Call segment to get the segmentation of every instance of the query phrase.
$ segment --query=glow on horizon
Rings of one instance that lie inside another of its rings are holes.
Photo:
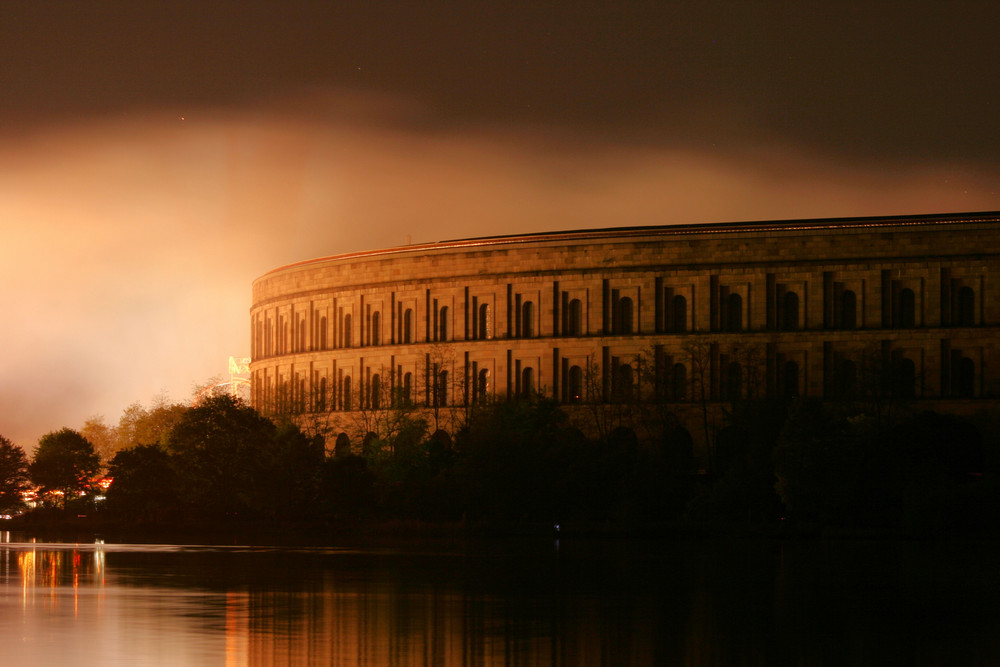
[[[965,164],[866,166],[786,147],[693,148],[586,141],[535,127],[468,126],[451,130],[423,130],[407,116],[419,112],[409,99],[324,93],[313,98],[237,112],[209,108],[87,119],[0,141],[1,300],[7,317],[0,338],[6,361],[0,366],[0,432],[30,451],[41,434],[64,427],[79,428],[93,414],[114,425],[126,405],[166,392],[173,401],[187,402],[194,386],[226,373],[226,358],[248,352],[251,280],[278,266],[319,256],[451,238],[618,226],[994,210],[1000,208],[994,188],[998,176]]]

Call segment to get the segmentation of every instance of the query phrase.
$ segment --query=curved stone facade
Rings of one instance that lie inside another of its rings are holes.
[[[982,399],[1000,393],[1000,213],[627,228],[460,240],[325,257],[275,269],[254,281],[252,312],[252,403],[264,412],[321,413],[362,411],[402,400],[417,406],[465,406],[487,398],[506,398],[537,392],[563,403],[648,400],[651,396],[681,405],[696,397],[722,403],[743,394],[839,397],[856,390],[866,364],[876,360],[894,373],[893,391],[914,399]]]

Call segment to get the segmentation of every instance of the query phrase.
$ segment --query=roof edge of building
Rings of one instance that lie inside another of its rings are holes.
[[[684,223],[672,225],[628,226],[463,238],[344,253],[307,259],[283,265],[266,272],[259,279],[287,270],[320,263],[436,250],[459,249],[530,243],[609,238],[662,237],[712,233],[781,232],[844,228],[856,229],[973,223],[1000,223],[1000,211],[833,218],[817,218],[710,223]]]

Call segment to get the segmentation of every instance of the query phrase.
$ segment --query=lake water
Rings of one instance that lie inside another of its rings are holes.
[[[432,665],[1000,665],[1000,551],[995,543],[691,541],[606,541],[584,540],[484,541],[438,548],[365,549],[40,542],[0,530],[0,663],[7,665]]]

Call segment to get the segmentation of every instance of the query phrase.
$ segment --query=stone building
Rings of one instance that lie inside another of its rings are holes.
[[[252,311],[252,404],[266,413],[346,414],[404,403],[430,409],[540,393],[564,404],[660,401],[675,403],[679,415],[696,398],[719,404],[745,396],[812,396],[831,399],[853,395],[873,364],[890,373],[893,395],[930,404],[982,401],[1000,394],[1000,213],[961,214],[623,228],[467,239],[346,254],[305,261],[275,269],[254,281]]]

